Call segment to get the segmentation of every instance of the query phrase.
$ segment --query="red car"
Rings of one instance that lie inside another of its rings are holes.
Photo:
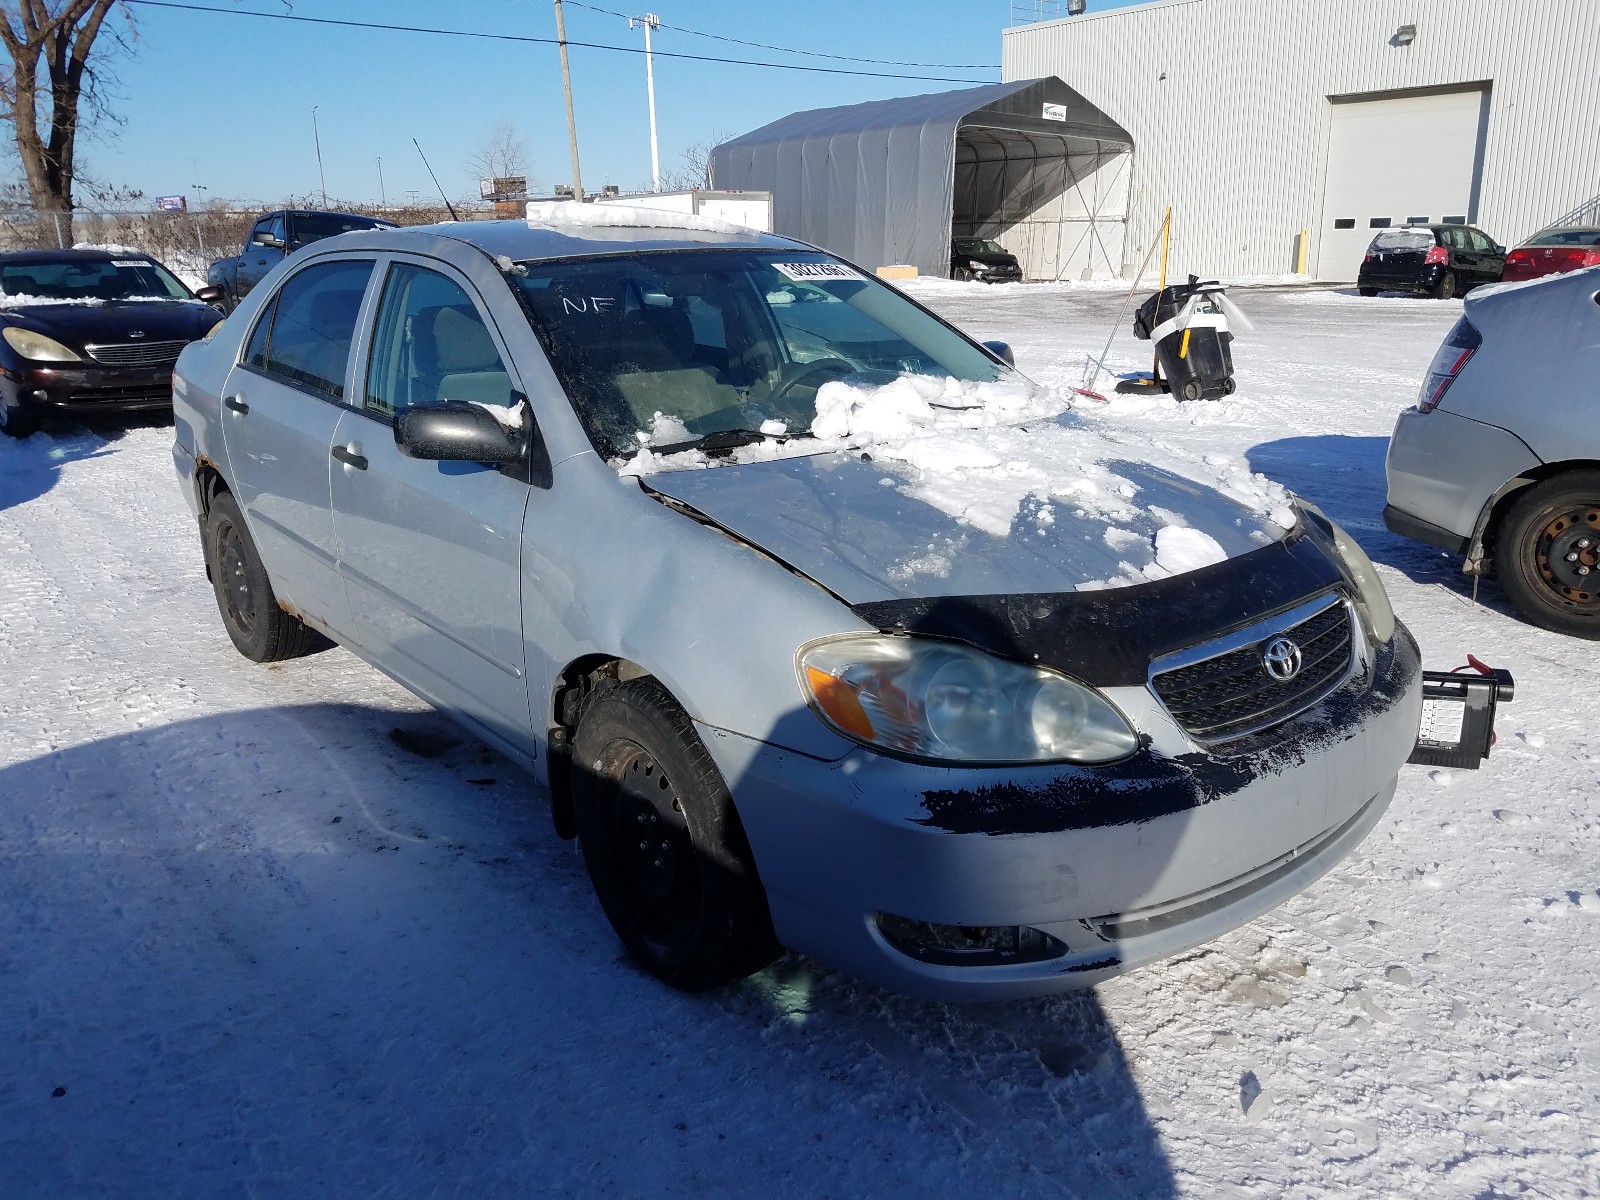
[[[1600,227],[1582,226],[1547,228],[1507,255],[1502,279],[1507,282],[1522,281],[1594,266],[1600,266]]]

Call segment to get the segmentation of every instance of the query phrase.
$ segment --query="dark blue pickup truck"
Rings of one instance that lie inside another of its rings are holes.
[[[253,226],[240,255],[212,262],[208,271],[208,284],[222,289],[223,295],[216,303],[224,313],[230,312],[251,289],[286,256],[303,246],[324,238],[351,231],[395,227],[394,222],[366,216],[315,210],[282,210],[261,215]]]

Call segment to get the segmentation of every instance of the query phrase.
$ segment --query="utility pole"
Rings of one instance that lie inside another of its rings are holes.
[[[380,184],[380,209],[385,208],[386,204],[382,168],[382,162],[381,157],[377,157],[376,160],[378,173]]]
[[[653,75],[653,57],[651,43],[651,31],[661,25],[660,18],[653,13],[640,18],[630,18],[630,30],[639,24],[644,27],[647,76],[653,190],[658,193],[662,190],[657,130],[655,94]]]
[[[554,0],[554,4],[563,79],[573,178],[572,186],[574,199],[581,202],[584,198],[581,182],[581,175],[573,106],[568,55],[568,45],[565,34],[562,0]]]
[[[311,109],[316,150],[323,207],[327,207],[327,197],[323,164],[320,148],[320,139],[316,115],[318,106],[313,105]]]
[[[203,239],[198,213],[191,209],[191,216],[193,220],[201,257],[203,262],[208,258]],[[190,185],[192,189],[198,193],[202,193],[209,190],[206,186],[195,183]],[[202,206],[205,199],[201,195],[200,199]]]

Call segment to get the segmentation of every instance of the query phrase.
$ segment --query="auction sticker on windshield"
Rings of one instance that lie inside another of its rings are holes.
[[[840,279],[854,280],[864,278],[860,273],[842,264],[829,262],[801,262],[797,263],[776,263],[772,264],[776,269],[791,279],[797,281]]]

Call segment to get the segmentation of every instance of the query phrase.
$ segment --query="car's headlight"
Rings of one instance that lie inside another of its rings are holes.
[[[1140,743],[1124,717],[1098,692],[1057,672],[1010,662],[953,641],[864,633],[825,639],[803,646],[796,656],[801,685],[811,707],[826,723],[846,737],[891,754],[918,759],[968,763],[1109,762],[1129,756]]]
[[[78,354],[54,339],[40,333],[17,326],[9,326],[0,331],[6,342],[21,356],[34,361],[57,362],[72,362],[83,361]]]
[[[203,342],[208,342],[216,336],[226,322],[219,320],[209,328],[200,340]]]
[[[990,265],[976,260],[969,260],[968,265],[969,269],[981,271],[987,269]]]
[[[1386,644],[1394,635],[1396,624],[1395,614],[1385,588],[1370,559],[1357,543],[1339,526],[1314,505],[1301,499],[1300,506],[1322,528],[1318,530],[1332,548],[1335,558],[1355,592],[1358,612],[1369,636],[1375,644]]]

